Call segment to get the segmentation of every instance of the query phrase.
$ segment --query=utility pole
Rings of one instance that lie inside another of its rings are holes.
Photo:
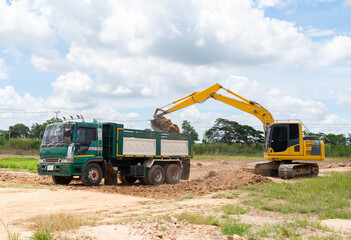
[[[54,111],[54,112],[56,115],[56,119],[58,119],[58,113],[61,113],[61,111]]]

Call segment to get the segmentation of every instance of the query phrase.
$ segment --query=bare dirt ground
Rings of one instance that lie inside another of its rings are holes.
[[[55,239],[115,239],[226,239],[221,233],[219,227],[206,225],[194,225],[178,220],[173,216],[185,212],[201,212],[205,214],[211,209],[215,209],[224,204],[235,204],[245,199],[245,195],[232,199],[224,199],[213,198],[215,193],[236,189],[240,186],[265,183],[271,181],[285,181],[280,179],[268,178],[242,171],[241,168],[254,161],[242,160],[232,160],[210,159],[206,160],[192,160],[190,181],[182,181],[176,185],[146,186],[137,183],[131,186],[123,185],[114,186],[84,187],[78,180],[65,187],[54,185],[50,177],[41,176],[26,172],[15,172],[0,168],[0,218],[12,232],[19,232],[23,238],[30,236],[34,230],[30,230],[31,220],[37,216],[67,212],[80,215],[89,214],[96,214],[99,218],[99,226],[86,226],[64,233],[58,233]],[[255,211],[251,211],[239,217],[242,222],[259,225],[283,223],[287,219],[275,213],[269,214]],[[332,171],[338,171],[351,170],[351,160],[339,162],[320,162],[320,171],[322,175]],[[0,239],[7,239],[7,234],[4,227],[0,225]],[[326,225],[337,228],[338,224],[337,220],[325,221]],[[344,229],[351,230],[351,221],[343,220]]]

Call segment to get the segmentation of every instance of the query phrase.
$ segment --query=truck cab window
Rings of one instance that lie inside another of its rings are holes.
[[[86,154],[91,144],[91,142],[96,140],[96,131],[94,127],[79,126],[77,130],[76,137],[76,155],[82,155]]]

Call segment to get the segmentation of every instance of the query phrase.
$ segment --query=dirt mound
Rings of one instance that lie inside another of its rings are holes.
[[[179,127],[175,124],[172,123],[171,120],[164,118],[166,117],[156,115],[152,121],[151,119],[151,126],[154,131],[172,132],[179,133]]]
[[[204,240],[211,239],[222,239],[221,235],[219,231],[219,227],[215,226],[203,225],[195,225],[189,224],[184,221],[178,221],[175,217],[169,216],[168,219],[161,219],[156,217],[152,217],[147,220],[137,221],[131,224],[130,225],[132,230],[131,233],[132,236],[143,236],[143,239],[200,239]]]
[[[157,186],[146,186],[139,183],[132,185],[105,186],[103,184],[97,187],[87,187],[82,185],[80,181],[73,181],[70,185],[69,189],[76,190],[82,190],[116,194],[120,194],[153,198],[164,198],[191,195],[202,195],[224,190],[232,190],[237,188],[240,186],[245,186],[262,183],[269,182],[268,178],[239,170],[234,171],[211,171],[203,177],[188,181],[181,181],[177,184],[172,185],[170,184],[164,184]],[[46,185],[52,185],[54,184],[51,177],[47,176],[39,176],[33,173],[21,172],[15,172],[4,170],[0,170],[0,182],[7,183],[25,184]]]
[[[27,172],[14,172],[6,169],[2,169],[1,171],[0,169],[0,182],[6,183],[25,184],[47,185],[52,185],[53,183],[52,178],[49,176],[40,176],[36,174]]]
[[[268,178],[239,170],[240,171],[228,171],[212,172],[205,176],[204,177],[189,181],[181,181],[177,184],[172,185],[168,184],[165,184],[157,186],[147,186],[140,184],[130,185],[132,186],[124,185],[112,186],[86,187],[79,185],[74,185],[69,188],[72,189],[81,189],[101,192],[108,193],[112,193],[153,198],[164,198],[191,195],[202,195],[224,190],[231,190],[236,189],[240,186],[246,186],[256,184],[265,183],[270,181]]]

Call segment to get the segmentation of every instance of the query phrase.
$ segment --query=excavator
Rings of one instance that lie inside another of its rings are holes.
[[[311,136],[303,136],[303,125],[301,122],[279,121],[274,120],[272,114],[266,109],[256,102],[247,99],[225,88],[218,83],[202,91],[196,92],[175,101],[163,107],[156,109],[153,120],[151,120],[151,126],[154,131],[163,131],[168,132],[175,129],[169,120],[164,117],[165,115],[192,105],[197,103],[201,103],[211,98],[248,113],[256,117],[262,122],[264,131],[264,157],[267,161],[255,163],[246,167],[245,170],[261,175],[284,178],[309,177],[318,176],[319,170],[318,164],[312,161],[324,160],[325,156],[324,142]],[[216,93],[221,89],[225,91],[235,98]],[[294,162],[297,160],[302,162]]]

